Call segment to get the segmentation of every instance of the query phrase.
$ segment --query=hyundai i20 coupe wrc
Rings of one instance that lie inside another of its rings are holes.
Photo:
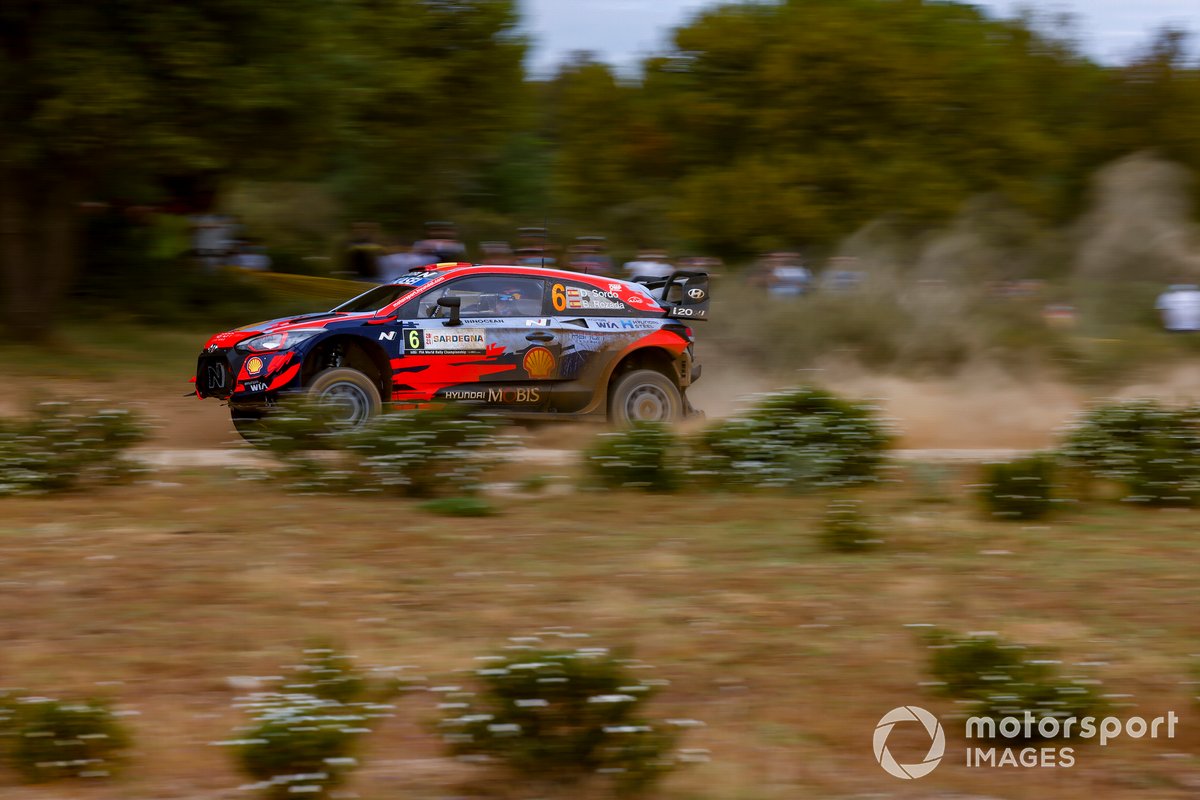
[[[385,408],[423,408],[466,401],[514,417],[607,418],[619,424],[637,421],[673,421],[694,413],[685,393],[702,371],[694,356],[692,321],[706,319],[709,311],[709,279],[701,272],[677,271],[669,277],[626,280],[544,268],[443,263],[420,268],[389,284],[378,285],[331,310],[263,322],[212,336],[199,356],[194,379],[196,396],[227,401],[235,427],[247,437],[281,397],[304,392],[329,405],[339,426],[359,427]]]

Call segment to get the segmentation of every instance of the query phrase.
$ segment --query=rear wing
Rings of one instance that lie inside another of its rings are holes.
[[[673,318],[704,320],[708,319],[709,301],[709,277],[708,272],[676,270],[668,278],[645,276],[633,277],[633,282],[646,286],[660,305],[667,309],[665,316]]]

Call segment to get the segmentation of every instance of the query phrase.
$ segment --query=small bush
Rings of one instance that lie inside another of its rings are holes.
[[[94,700],[89,701],[67,702],[38,697],[26,697],[6,707],[7,724],[12,733],[11,746],[6,754],[18,772],[29,782],[42,782],[70,778],[99,778],[111,776],[119,764],[122,751],[128,747],[129,738],[106,703]]]
[[[384,413],[357,431],[338,431],[329,427],[328,413],[320,404],[299,397],[268,417],[262,442],[286,465],[292,488],[299,491],[354,491],[385,492],[417,497],[469,494],[478,490],[482,473],[499,463],[509,442],[500,433],[498,419],[465,405],[448,405],[439,409]],[[326,453],[312,453],[321,448],[333,451]]]
[[[966,702],[968,715],[996,719],[1009,716],[1023,718],[1027,710],[1035,722],[1044,717],[1080,717],[1097,714],[1103,707],[1102,701],[1088,684],[1066,680],[1059,676],[1051,661],[1042,654],[1020,645],[1008,643],[993,635],[972,635],[957,637],[936,631],[930,635],[930,671],[946,695]],[[1039,738],[1035,728],[1033,738]]]
[[[822,542],[825,547],[831,550],[844,553],[865,551],[879,545],[881,541],[873,527],[862,511],[861,502],[853,500],[836,500],[827,506],[822,527]]]
[[[703,432],[696,441],[691,474],[723,486],[746,486],[797,489],[825,488],[852,485],[876,480],[884,460],[884,452],[889,443],[888,433],[870,406],[842,399],[821,389],[804,387],[767,396],[757,407],[745,415],[716,424]]]
[[[497,511],[493,505],[482,498],[474,496],[456,497],[438,498],[422,503],[421,508],[435,514],[457,517],[482,517],[495,515]]]
[[[44,402],[36,405],[28,419],[0,421],[0,495],[60,491],[122,480],[134,472],[134,466],[123,458],[124,451],[146,438],[146,428],[134,415],[124,410],[103,408],[95,409],[82,405],[74,411],[65,402]]]
[[[366,726],[370,720],[389,708],[360,701],[370,689],[367,683],[351,666],[351,658],[331,648],[314,648],[306,652],[306,662],[295,669],[300,680],[278,692],[253,693],[238,704],[253,713],[253,723],[233,741],[224,743],[235,746],[238,764],[242,771],[259,782],[251,787],[262,791],[265,797],[278,798],[297,796],[328,797],[330,792],[343,783],[346,776],[358,763],[355,756],[361,736],[371,731]]]
[[[648,720],[643,714],[654,692],[650,683],[637,680],[630,671],[633,662],[615,657],[603,648],[544,649],[540,646],[516,648],[489,659],[476,673],[482,684],[481,694],[455,706],[442,721],[446,740],[457,755],[501,762],[515,775],[528,782],[550,784],[574,783],[597,777],[606,778],[617,792],[632,793],[645,790],[678,763],[674,749],[678,731],[673,728],[685,722],[666,723]]]
[[[1041,518],[1050,512],[1053,502],[1054,460],[1047,455],[1034,455],[1008,462],[987,464],[984,468],[984,484],[980,490],[980,497],[985,507],[993,516],[1015,520],[1031,520]]]
[[[370,731],[364,727],[366,716],[337,702],[305,693],[261,693],[250,697],[245,706],[255,714],[255,723],[238,743],[238,765],[248,775],[261,782],[253,788],[261,789],[267,797],[287,797],[302,793],[308,796],[327,797],[329,791],[342,783],[347,772],[358,764],[352,755],[362,734]]]
[[[1140,400],[1098,406],[1081,417],[1069,432],[1062,447],[1062,453],[1067,463],[1093,476],[1120,484],[1126,489],[1125,501],[1155,505],[1196,505],[1200,498],[1200,407],[1168,407],[1153,400]]]
[[[614,489],[634,488],[652,492],[670,492],[678,489],[680,480],[677,464],[680,457],[678,441],[669,427],[662,423],[635,423],[629,429],[601,434],[585,456],[588,472],[598,485]]]
[[[289,685],[288,689],[293,692],[302,691],[320,698],[348,705],[361,700],[368,689],[367,680],[353,667],[354,658],[331,647],[318,647],[305,650],[305,661],[296,668],[300,682]]]

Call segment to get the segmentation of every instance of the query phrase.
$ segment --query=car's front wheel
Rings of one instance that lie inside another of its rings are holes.
[[[681,394],[674,382],[661,373],[653,370],[635,370],[621,376],[613,386],[610,397],[610,420],[619,425],[627,425],[637,422],[673,422],[682,418],[684,405]]]
[[[238,434],[246,441],[252,444],[259,445],[264,425],[263,421],[266,411],[260,407],[248,407],[230,406],[231,419]]]
[[[310,397],[328,407],[330,424],[341,429],[358,428],[380,413],[382,405],[379,389],[369,377],[356,369],[340,367],[325,370],[315,376],[308,389]]]

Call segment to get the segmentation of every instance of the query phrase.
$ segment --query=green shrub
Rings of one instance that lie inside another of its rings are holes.
[[[929,637],[931,674],[939,682],[942,693],[965,702],[967,715],[996,719],[1009,716],[1023,718],[1027,710],[1035,722],[1044,717],[1080,717],[1097,714],[1103,707],[1103,701],[1088,684],[1064,679],[1058,675],[1053,662],[1046,655],[1017,644],[1008,643],[991,634],[974,634],[956,637],[935,630]]]
[[[594,779],[607,780],[616,791],[626,793],[644,792],[679,761],[674,750],[679,725],[696,724],[689,721],[664,722],[647,720],[644,709],[653,695],[652,684],[633,677],[632,662],[614,656],[602,648],[546,649],[539,645],[514,648],[490,659],[475,673],[483,685],[480,694],[455,703],[441,724],[452,751],[460,756],[502,763],[512,774],[529,783],[564,784]]]
[[[309,796],[323,797],[343,782],[347,772],[358,763],[353,756],[367,720],[365,715],[338,702],[303,693],[262,693],[251,697],[245,705],[255,714],[255,722],[238,742],[238,764],[246,774],[261,782],[253,788],[261,789],[267,797],[287,797],[302,793]]]
[[[296,668],[300,681],[287,686],[288,691],[304,692],[325,700],[333,701],[346,705],[362,700],[368,688],[367,681],[353,666],[354,658],[331,647],[318,647],[305,650],[305,661]]]
[[[770,395],[746,415],[721,422],[703,431],[696,441],[691,467],[692,475],[722,486],[745,486],[796,489],[839,487],[877,480],[890,436],[872,408],[813,387],[803,387]]]
[[[120,763],[122,751],[128,747],[129,738],[106,703],[94,700],[89,701],[67,702],[38,697],[24,697],[7,707],[8,726],[12,733],[11,742],[6,755],[18,772],[29,782],[42,782],[70,778],[93,778],[110,777]]]
[[[422,503],[421,508],[429,512],[445,516],[462,517],[478,517],[491,516],[497,513],[495,506],[480,497],[474,496],[458,497],[437,498]]]
[[[25,419],[0,421],[0,495],[60,491],[124,479],[136,470],[123,456],[124,451],[145,438],[146,428],[134,415],[125,410],[93,407],[84,403],[74,410],[65,402],[44,402],[36,405],[31,415]]]
[[[627,429],[600,434],[595,443],[585,454],[586,466],[591,477],[600,486],[616,489],[634,488],[652,492],[670,492],[679,488],[680,478],[677,464],[681,455],[678,441],[669,427],[661,423],[640,422]]]
[[[987,464],[984,468],[984,483],[979,492],[984,506],[993,516],[1015,520],[1033,520],[1045,516],[1052,509],[1054,486],[1054,460],[1050,456],[1039,454],[1007,462]]]
[[[1067,463],[1093,476],[1122,485],[1126,492],[1125,501],[1157,505],[1195,505],[1200,499],[1200,407],[1170,407],[1153,400],[1138,400],[1098,406],[1083,415],[1068,433],[1062,447],[1062,453]]]
[[[238,766],[245,774],[260,782],[252,787],[273,799],[299,795],[325,797],[344,782],[346,776],[358,763],[354,755],[371,719],[380,716],[391,708],[361,701],[370,689],[368,683],[351,665],[351,658],[331,648],[316,648],[306,651],[306,661],[296,668],[299,680],[278,692],[260,692],[238,702],[254,716],[252,724],[239,732],[239,738],[222,744],[235,745]]]
[[[298,397],[267,417],[261,442],[283,462],[292,488],[301,491],[357,491],[394,493],[414,497],[430,497],[469,494],[478,490],[482,473],[500,462],[509,442],[501,433],[498,419],[469,406],[451,404],[438,409],[384,413],[357,431],[339,431],[330,428],[327,409],[309,400]],[[323,448],[331,452],[313,453]]]
[[[836,552],[859,552],[870,549],[882,543],[877,533],[862,511],[861,501],[853,500],[835,500],[827,506],[822,527],[822,542],[825,547]]]

